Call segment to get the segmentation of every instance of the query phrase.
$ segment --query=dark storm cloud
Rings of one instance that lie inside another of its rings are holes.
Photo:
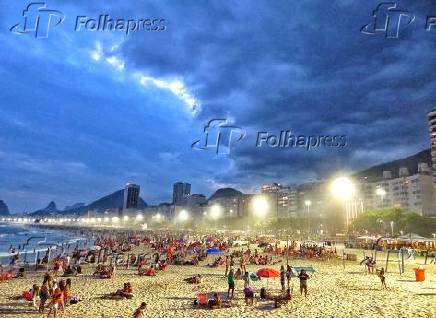
[[[398,7],[417,15],[414,24],[405,28],[398,39],[387,39],[381,34],[370,36],[359,33],[361,26],[372,22],[372,12],[380,1],[239,1],[233,4],[214,1],[194,7],[190,1],[183,1],[176,4],[168,2],[161,10],[167,15],[168,29],[157,42],[139,34],[129,37],[123,47],[123,53],[131,64],[156,76],[174,75],[183,76],[203,105],[198,120],[229,116],[240,125],[253,131],[291,129],[307,134],[343,133],[349,137],[350,147],[342,151],[295,152],[274,150],[262,151],[246,144],[236,149],[234,155],[235,165],[233,173],[220,178],[225,179],[252,174],[262,176],[279,177],[285,170],[291,175],[303,169],[310,175],[321,175],[338,168],[360,168],[397,156],[406,155],[427,146],[425,113],[434,103],[436,82],[433,75],[436,33],[425,32],[425,18],[432,13],[436,14],[435,5],[429,2],[398,1]],[[373,155],[369,157],[363,155],[365,150]]]

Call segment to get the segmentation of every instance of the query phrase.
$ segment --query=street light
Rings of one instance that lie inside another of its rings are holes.
[[[348,232],[350,213],[348,206],[349,201],[355,196],[356,190],[355,186],[349,178],[343,176],[337,178],[332,182],[330,190],[335,198],[345,203],[346,213],[346,230],[348,236]]]
[[[305,200],[304,203],[307,208],[308,220],[308,241],[310,238],[310,207],[312,203],[310,200]]]
[[[143,220],[144,218],[142,214],[140,213],[139,212],[136,216],[135,220],[137,221],[135,222],[139,222]]]
[[[182,222],[184,222],[188,220],[189,219],[189,215],[187,211],[183,209],[184,210],[181,210],[178,216],[179,220]]]
[[[220,219],[221,214],[221,210],[220,206],[215,204],[215,205],[212,206],[210,210],[210,215],[212,219],[217,220],[219,217]]]
[[[260,217],[260,218],[265,216],[268,210],[268,204],[266,199],[262,196],[258,196],[256,197],[255,197],[252,204],[253,208],[253,212],[255,216]]]

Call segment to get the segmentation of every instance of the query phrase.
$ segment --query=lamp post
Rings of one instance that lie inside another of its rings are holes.
[[[304,202],[306,207],[307,207],[308,224],[308,233],[307,238],[309,241],[310,237],[310,207],[312,203],[310,200],[305,200],[305,202]]]
[[[390,221],[391,233],[392,238],[394,235],[394,221]]]
[[[381,201],[381,205],[383,208],[384,204],[384,198],[386,194],[386,192],[383,188],[379,187],[376,190],[376,195],[380,196]]]

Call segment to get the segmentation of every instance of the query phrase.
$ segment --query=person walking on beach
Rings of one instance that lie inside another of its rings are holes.
[[[141,318],[145,317],[144,315],[145,309],[146,311],[147,304],[144,302],[142,302],[140,306],[135,310],[133,314],[133,318]]]
[[[282,293],[284,293],[286,289],[285,287],[286,277],[286,272],[283,265],[282,265],[280,269],[280,280]]]
[[[299,275],[298,276],[300,280],[300,295],[302,295],[304,290],[304,294],[306,298],[307,296],[307,281],[310,277],[309,276],[305,271],[306,270],[301,270]]]
[[[230,291],[232,291],[232,295],[231,298],[235,297],[234,296],[235,282],[234,277],[234,273],[233,268],[230,268],[230,270],[228,276],[228,293],[227,298],[230,298]]]
[[[387,288],[385,281],[385,271],[383,267],[382,266],[381,270],[380,270],[378,275],[381,281],[382,287],[383,288]]]

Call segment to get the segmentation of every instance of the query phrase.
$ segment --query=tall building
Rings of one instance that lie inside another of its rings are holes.
[[[418,169],[418,173],[409,176],[407,169],[401,167],[397,178],[388,178],[388,174],[384,172],[384,178],[377,182],[372,182],[364,183],[362,189],[366,208],[396,207],[415,212],[425,216],[435,216],[434,197],[434,190],[432,177],[430,169],[426,163],[420,163]]]
[[[298,189],[294,186],[290,186],[286,187],[283,187],[277,191],[278,196],[277,201],[277,216],[280,218],[294,217],[297,216],[298,210]]]
[[[123,210],[132,209],[136,209],[138,205],[139,194],[140,190],[140,186],[136,184],[131,183],[127,183],[124,190],[124,195]]]
[[[191,193],[191,184],[182,182],[178,182],[173,185],[173,204],[176,205],[184,205],[186,197],[188,197]]]
[[[432,167],[433,182],[436,188],[436,108],[427,113],[428,118],[428,122],[430,138],[431,146]]]
[[[273,216],[279,217],[279,196],[280,198],[279,192],[283,187],[281,184],[277,183],[274,183],[270,184],[266,184],[262,185],[261,190],[261,192],[267,201],[271,215],[275,215]]]

